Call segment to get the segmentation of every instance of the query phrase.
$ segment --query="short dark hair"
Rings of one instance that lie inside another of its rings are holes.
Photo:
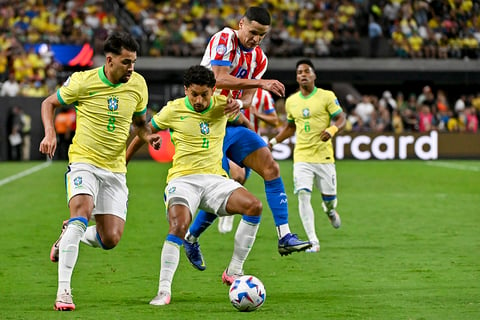
[[[255,6],[253,6],[248,8],[245,14],[245,17],[250,21],[256,21],[262,25],[266,25],[266,26],[271,24],[271,18],[270,14],[266,8]]]
[[[206,85],[210,88],[214,88],[216,83],[215,75],[211,70],[203,66],[199,65],[195,65],[187,69],[184,74],[184,86],[187,88],[193,84],[200,85]]]
[[[121,55],[122,48],[128,51],[133,52],[138,52],[139,48],[139,44],[137,42],[130,33],[125,32],[121,31],[117,31],[109,35],[104,44],[104,54],[108,53],[112,53],[117,55]]]
[[[315,70],[315,68],[311,60],[309,59],[302,59],[298,61],[297,61],[296,65],[296,69],[300,66],[298,65],[305,64],[311,67],[314,72]]]

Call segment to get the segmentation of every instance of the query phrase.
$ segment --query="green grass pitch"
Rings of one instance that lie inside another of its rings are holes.
[[[317,191],[313,196],[317,230],[321,243],[321,251],[317,254],[296,253],[282,258],[277,251],[277,239],[272,217],[265,200],[262,180],[254,173],[246,186],[264,202],[264,212],[256,242],[245,265],[245,272],[255,275],[263,281],[267,294],[266,302],[260,310],[247,314],[238,312],[230,305],[227,287],[221,283],[221,274],[231,258],[234,234],[219,235],[216,224],[202,236],[201,242],[207,265],[205,272],[196,271],[188,262],[182,249],[180,264],[174,279],[172,301],[168,306],[154,307],[147,304],[157,291],[161,247],[168,230],[163,201],[163,191],[168,164],[136,160],[129,165],[128,182],[130,193],[128,217],[124,234],[118,247],[109,251],[93,249],[81,244],[79,259],[72,280],[73,294],[77,309],[69,314],[52,311],[56,293],[57,266],[49,260],[50,247],[57,237],[63,220],[67,218],[63,177],[67,163],[59,162],[7,184],[5,178],[41,164],[37,162],[0,164],[0,319],[303,319],[480,319],[480,161],[337,161],[338,189],[338,210],[342,219],[342,228],[334,230],[321,210],[321,198]],[[297,210],[297,200],[292,191],[292,162],[280,161],[281,170],[289,198],[291,230],[306,238]]]

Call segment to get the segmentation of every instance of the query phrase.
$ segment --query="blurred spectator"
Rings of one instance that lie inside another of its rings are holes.
[[[399,112],[399,110],[393,110],[392,117],[392,121],[391,125],[394,133],[396,134],[400,134],[404,132],[403,120]]]
[[[373,58],[378,57],[380,41],[383,35],[383,32],[381,27],[374,16],[372,14],[369,19],[370,21],[368,27],[368,32],[370,47],[369,46],[370,51],[369,52],[371,58]]]
[[[462,94],[456,101],[454,107],[454,111],[457,113],[463,113],[466,107],[466,95]]]
[[[22,160],[26,161],[30,160],[31,137],[31,116],[25,113],[23,109],[20,109],[20,118],[22,125],[21,133],[22,139],[22,148],[21,152],[22,156]]]
[[[434,118],[429,105],[427,104],[422,104],[420,108],[420,111],[418,117],[419,127],[418,125],[419,132],[429,132],[435,128],[434,125]]]
[[[362,100],[358,103],[357,104],[354,110],[354,113],[359,117],[363,124],[368,126],[370,122],[372,114],[375,110],[375,108],[371,101],[371,97],[367,95],[363,95]]]
[[[476,111],[474,107],[470,107],[465,110],[466,122],[466,131],[468,132],[477,133],[478,129],[478,119]]]
[[[380,106],[381,106],[387,109],[390,114],[394,109],[398,108],[397,107],[397,103],[395,99],[394,100],[390,91],[386,90],[387,91],[384,91],[380,100],[379,101]]]
[[[74,132],[73,128],[75,123],[74,119],[69,111],[70,107],[62,107],[55,117],[54,123],[56,134],[57,132],[58,143],[56,157],[56,159],[61,160],[68,160],[68,150],[73,138]]]
[[[16,79],[14,73],[10,73],[7,81],[4,82],[1,88],[0,95],[1,96],[15,97],[15,96],[19,95],[20,91],[20,85],[19,83]]]
[[[8,143],[7,156],[7,160],[21,160],[21,145],[22,141],[21,134],[22,126],[21,115],[21,111],[19,106],[14,106],[8,110],[7,121],[6,127],[8,136],[7,145]]]

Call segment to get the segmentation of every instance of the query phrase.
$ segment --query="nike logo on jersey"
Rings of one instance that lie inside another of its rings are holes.
[[[184,119],[191,117],[189,116],[180,116],[180,120],[186,120]]]
[[[94,92],[96,91],[92,92],[89,92],[89,96],[92,96],[98,93],[99,92]]]

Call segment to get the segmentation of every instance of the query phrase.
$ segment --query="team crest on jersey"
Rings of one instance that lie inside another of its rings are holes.
[[[200,132],[204,135],[208,135],[210,132],[209,123],[205,122],[200,122],[199,127],[200,125]]]
[[[307,108],[306,108],[302,110],[302,114],[304,118],[309,118],[310,116],[310,110]]]
[[[219,45],[218,45],[216,49],[216,53],[219,55],[223,55],[222,56],[225,54],[226,50],[226,46],[222,44],[221,44]]]
[[[118,97],[115,96],[111,96],[107,98],[108,106],[109,111],[116,111],[118,108],[118,101],[119,101]]]
[[[77,188],[81,186],[83,181],[82,177],[80,176],[78,176],[74,178],[73,183],[74,181],[74,186]]]

